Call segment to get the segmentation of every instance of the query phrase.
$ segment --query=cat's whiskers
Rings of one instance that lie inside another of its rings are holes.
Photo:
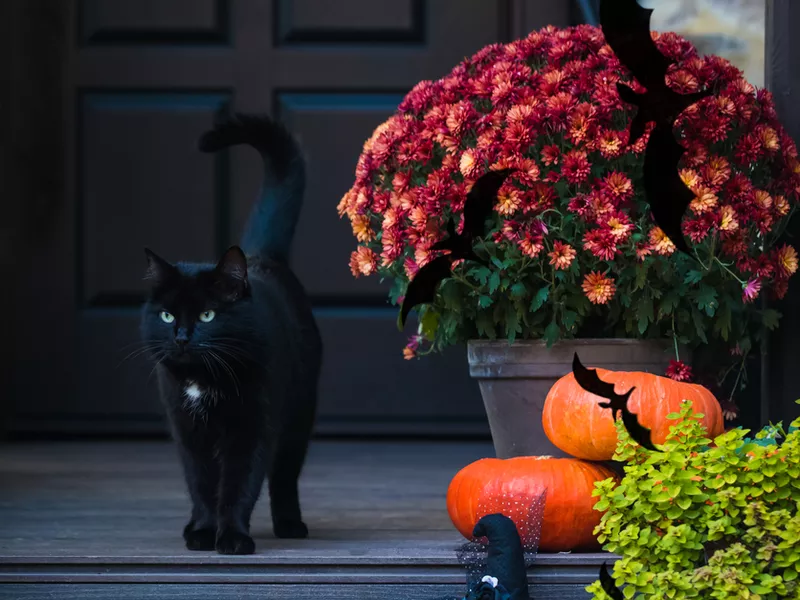
[[[227,372],[231,379],[235,387],[237,396],[240,396],[239,387],[240,383],[235,371],[225,359],[213,350],[206,350],[209,356],[213,359]]]
[[[153,353],[161,348],[161,343],[156,341],[145,341],[135,345],[143,344],[142,346],[132,351],[128,354],[116,365],[115,369],[116,369],[123,365],[126,361],[131,360],[143,354]],[[122,348],[127,348],[135,344],[128,344]]]
[[[247,359],[253,364],[255,363],[252,357],[248,354],[237,352],[235,348],[222,344],[215,344],[213,349],[223,356],[226,356],[236,361],[243,366],[248,366]]]
[[[153,365],[147,377],[146,384],[148,384],[151,378],[161,363],[166,357],[167,355],[166,351],[162,350],[153,355]]]

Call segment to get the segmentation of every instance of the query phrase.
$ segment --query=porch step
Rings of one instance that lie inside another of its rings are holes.
[[[347,542],[341,553],[331,548],[331,552],[272,552],[246,557],[166,555],[162,556],[68,557],[0,557],[0,599],[38,600],[47,598],[72,599],[114,598],[118,600],[139,598],[190,599],[244,599],[283,598],[289,600],[332,598],[435,600],[441,598],[461,598],[465,590],[465,571],[454,558],[457,543],[428,545],[423,551],[409,547],[370,548]],[[583,588],[595,580],[603,561],[613,562],[608,554],[540,554],[529,571],[530,590],[534,598],[579,600],[589,598]]]
[[[314,442],[301,482],[304,517],[312,536],[306,540],[276,540],[271,532],[268,502],[259,501],[251,523],[258,553],[244,558],[186,551],[180,534],[190,509],[174,446],[167,442],[81,443],[24,443],[0,445],[0,600],[234,600],[267,599],[300,600],[433,600],[462,597],[466,586],[465,569],[458,564],[456,549],[466,541],[454,530],[446,511],[447,483],[461,467],[481,457],[494,455],[490,443]],[[586,600],[585,586],[596,579],[600,565],[610,554],[539,554],[529,573],[534,599]]]

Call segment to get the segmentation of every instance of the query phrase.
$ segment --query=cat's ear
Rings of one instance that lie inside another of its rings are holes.
[[[148,263],[148,267],[146,272],[145,279],[151,281],[156,285],[162,284],[171,276],[175,274],[176,269],[173,265],[156,254],[147,247],[144,250]]]
[[[231,300],[235,300],[243,296],[248,287],[247,274],[247,260],[243,251],[237,246],[231,246],[223,255],[218,262],[215,271],[218,276],[218,281],[225,295]]]

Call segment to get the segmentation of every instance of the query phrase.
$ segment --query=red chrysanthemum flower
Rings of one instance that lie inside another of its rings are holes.
[[[611,231],[607,228],[600,228],[587,232],[584,236],[584,249],[600,259],[608,261],[613,259],[618,250],[615,237]]]
[[[565,155],[563,161],[562,172],[569,183],[575,184],[584,182],[588,177],[591,171],[591,166],[587,158],[587,153],[580,150],[573,150]]]
[[[463,233],[466,197],[477,180],[490,170],[512,170],[494,201],[474,251],[503,269],[503,279],[530,289],[539,285],[542,274],[556,272],[551,284],[561,296],[578,285],[594,305],[612,305],[609,314],[625,313],[624,301],[638,302],[644,292],[665,293],[670,281],[684,281],[689,263],[654,222],[643,184],[642,167],[653,122],[635,143],[630,143],[630,127],[637,108],[621,101],[616,84],[628,84],[637,94],[645,91],[611,51],[599,28],[586,25],[564,29],[548,27],[509,44],[493,44],[464,60],[441,80],[420,82],[364,143],[352,187],[337,204],[338,215],[347,217],[359,246],[349,262],[355,277],[376,273],[405,285],[440,252],[431,248],[447,237],[446,226],[452,220],[458,233]],[[680,177],[694,195],[681,230],[718,288],[720,306],[747,312],[762,292],[782,297],[798,267],[798,255],[791,246],[773,247],[775,235],[783,231],[800,195],[800,163],[796,145],[778,120],[771,94],[747,84],[739,70],[720,57],[700,56],[691,43],[672,33],[652,36],[660,51],[673,62],[665,81],[679,94],[709,89],[713,94],[685,109],[675,120],[675,136],[686,150],[679,166]],[[681,336],[691,335],[693,321],[684,319],[694,298],[683,295],[673,310]],[[466,328],[440,328],[431,344],[437,349],[454,341]],[[647,334],[672,332],[672,321],[659,313]],[[519,320],[524,338],[541,337],[541,324]],[[725,292],[734,280],[743,280],[741,296]],[[742,318],[730,333],[741,335],[752,320]],[[449,310],[438,296],[431,305],[434,313]],[[412,339],[405,354],[416,355],[421,340]],[[496,311],[481,304],[476,310],[492,319]],[[505,285],[489,293],[493,297],[509,293]],[[540,310],[552,312],[559,303],[548,303]],[[636,277],[646,276],[644,289]]]
[[[549,145],[542,148],[541,153],[541,159],[544,165],[549,166],[558,164],[560,156],[560,150],[558,146],[554,145]]]
[[[676,381],[685,382],[691,381],[692,377],[692,368],[679,360],[671,360],[668,368],[666,372],[666,376]]]
[[[741,137],[735,148],[735,158],[741,165],[747,167],[757,162],[763,149],[759,138],[753,134],[747,134]]]
[[[612,159],[621,156],[625,142],[621,133],[610,129],[606,129],[599,134],[594,144],[605,159]]]
[[[632,180],[626,174],[614,171],[605,176],[600,185],[601,190],[609,197],[613,199],[616,206],[626,202],[632,198],[634,193]]]

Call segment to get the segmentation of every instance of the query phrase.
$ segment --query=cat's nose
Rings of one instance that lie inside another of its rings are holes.
[[[179,331],[174,338],[175,343],[182,352],[189,342],[189,338],[185,331]]]

